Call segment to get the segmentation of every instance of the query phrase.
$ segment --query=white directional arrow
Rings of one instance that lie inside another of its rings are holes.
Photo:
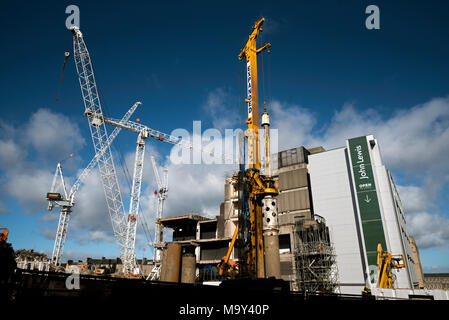
[[[367,203],[369,203],[372,199],[368,197],[370,196],[366,195],[365,199],[363,200]]]

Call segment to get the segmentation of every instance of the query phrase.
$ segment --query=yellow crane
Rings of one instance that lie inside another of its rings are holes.
[[[405,267],[404,257],[401,254],[393,255],[391,253],[383,251],[381,244],[379,242],[377,250],[377,261],[378,267],[377,288],[394,288],[394,278],[392,272],[393,269],[400,269]]]
[[[244,198],[248,201],[250,224],[248,232],[250,235],[250,240],[247,248],[246,261],[242,261],[245,265],[248,276],[261,278],[265,277],[262,211],[262,199],[268,196],[274,196],[278,194],[271,176],[265,176],[260,173],[261,164],[260,162],[259,129],[260,122],[259,117],[258,92],[257,65],[257,55],[271,46],[270,42],[257,49],[257,38],[262,29],[262,25],[266,19],[262,18],[256,22],[246,44],[238,56],[239,60],[246,59],[247,91],[247,97],[245,100],[248,110],[248,117],[246,121],[248,128],[246,134],[248,142],[248,147],[249,169],[245,170],[244,175],[244,183],[240,175],[235,175],[233,179],[245,184],[245,189],[248,195]],[[236,237],[239,231],[239,226],[237,225],[232,241],[227,254],[220,265],[220,275],[226,272],[230,254],[233,249]]]
[[[257,38],[262,29],[262,25],[266,19],[262,18],[255,23],[255,24],[246,44],[238,56],[239,60],[246,59],[247,91],[247,96],[246,100],[248,111],[248,117],[246,121],[248,128],[247,132],[248,144],[249,169],[245,171],[245,180],[248,190],[248,200],[250,215],[250,246],[246,262],[250,275],[260,278],[265,277],[262,211],[262,199],[271,195],[277,195],[278,193],[274,186],[274,180],[268,176],[264,176],[260,174],[260,167],[259,126],[260,124],[259,115],[257,65],[257,55],[272,46],[268,42],[257,49]]]
[[[266,19],[263,18],[256,22],[245,46],[241,51],[238,57],[241,60],[246,57],[247,90],[247,97],[245,100],[248,107],[248,118],[246,122],[248,125],[248,144],[249,166],[251,168],[260,169],[259,140],[259,122],[258,93],[257,64],[257,55],[272,45],[268,43],[257,49],[257,37],[262,29],[262,25]]]

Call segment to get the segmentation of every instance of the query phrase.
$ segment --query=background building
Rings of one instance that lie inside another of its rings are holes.
[[[424,286],[426,289],[449,290],[449,273],[435,273],[431,274],[424,274]]]
[[[281,278],[290,282],[291,290],[335,292],[338,288],[337,267],[335,257],[335,253],[324,218],[314,214],[313,203],[311,195],[310,178],[308,171],[308,159],[310,155],[325,150],[321,147],[308,150],[304,146],[280,152],[274,162],[276,180],[279,193],[277,197],[280,230],[279,235],[279,242],[281,265]]]
[[[393,272],[396,278],[395,287],[400,288],[415,288],[419,286],[414,257],[406,227],[406,223],[402,206],[397,190],[390,172],[383,165],[378,144],[374,136],[370,135],[347,140],[345,147],[335,149],[314,154],[309,156],[309,169],[314,209],[315,213],[326,218],[329,227],[331,239],[335,246],[339,277],[340,289],[342,293],[359,293],[366,284],[375,284],[377,275],[377,246],[380,242],[384,250],[396,254],[401,254],[405,257],[406,268]]]

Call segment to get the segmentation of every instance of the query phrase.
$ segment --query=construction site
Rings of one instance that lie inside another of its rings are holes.
[[[172,198],[168,181],[168,170],[151,157],[157,192],[156,217],[154,221],[142,221],[141,198],[146,142],[152,140],[192,150],[193,143],[130,120],[142,103],[136,101],[121,119],[113,119],[104,115],[85,35],[78,27],[72,27],[73,52],[65,52],[64,68],[71,59],[75,63],[77,74],[67,76],[78,78],[84,110],[80,110],[88,121],[95,155],[71,186],[67,184],[61,163],[57,163],[52,185],[41,192],[48,202],[48,210],[60,213],[51,257],[31,251],[21,250],[14,253],[7,241],[8,229],[2,233],[2,258],[11,262],[2,269],[2,284],[7,288],[2,298],[13,301],[42,300],[53,298],[84,301],[96,297],[109,301],[119,301],[139,295],[162,299],[179,299],[178,304],[189,295],[205,296],[203,303],[216,303],[215,296],[228,297],[251,296],[253,301],[262,298],[293,305],[299,301],[392,300],[449,300],[448,287],[427,287],[416,244],[407,231],[401,202],[391,175],[378,155],[378,142],[374,136],[348,137],[341,148],[326,150],[321,146],[300,146],[274,153],[270,151],[270,115],[266,103],[259,103],[259,88],[258,57],[268,54],[272,44],[257,41],[265,21],[264,17],[254,24],[236,59],[245,62],[240,71],[246,76],[246,94],[244,98],[247,109],[244,134],[239,137],[241,153],[233,160],[236,170],[223,178],[223,201],[216,204],[220,215],[208,218],[199,212],[166,213],[164,203]],[[81,261],[67,260],[64,256],[65,241],[70,241],[70,219],[77,212],[76,195],[85,180],[97,167],[105,196],[109,218],[117,248],[117,258],[94,257]],[[136,144],[129,208],[125,207],[110,146],[122,130],[134,132]],[[151,258],[136,259],[136,234],[139,223],[147,231],[154,225],[154,241],[148,244],[155,250]],[[79,278],[72,283],[76,290],[67,288],[67,278],[75,275]],[[226,158],[227,154],[213,154],[218,158]],[[360,161],[366,161],[366,166],[361,167]]]

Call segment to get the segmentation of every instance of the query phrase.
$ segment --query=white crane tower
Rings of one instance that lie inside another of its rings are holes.
[[[154,245],[155,247],[154,260],[159,263],[161,258],[160,251],[160,246],[163,239],[162,238],[161,227],[159,223],[159,219],[161,219],[163,215],[163,211],[164,203],[167,198],[168,194],[168,168],[163,167],[163,180],[161,180],[156,162],[153,156],[151,158],[156,181],[158,189],[157,192],[157,198],[158,200],[157,211],[155,229],[155,241]]]
[[[77,27],[72,27],[74,51],[74,59],[81,89],[85,110],[84,112],[87,117],[94,147],[95,153],[98,158],[98,165],[101,179],[106,199],[108,210],[112,224],[114,236],[119,250],[120,257],[124,260],[125,255],[127,226],[127,217],[124,212],[123,202],[120,190],[111,150],[106,144],[108,136],[106,128],[103,119],[103,114],[93,70],[91,59],[83,38],[83,35]],[[103,148],[106,151],[102,152]]]

